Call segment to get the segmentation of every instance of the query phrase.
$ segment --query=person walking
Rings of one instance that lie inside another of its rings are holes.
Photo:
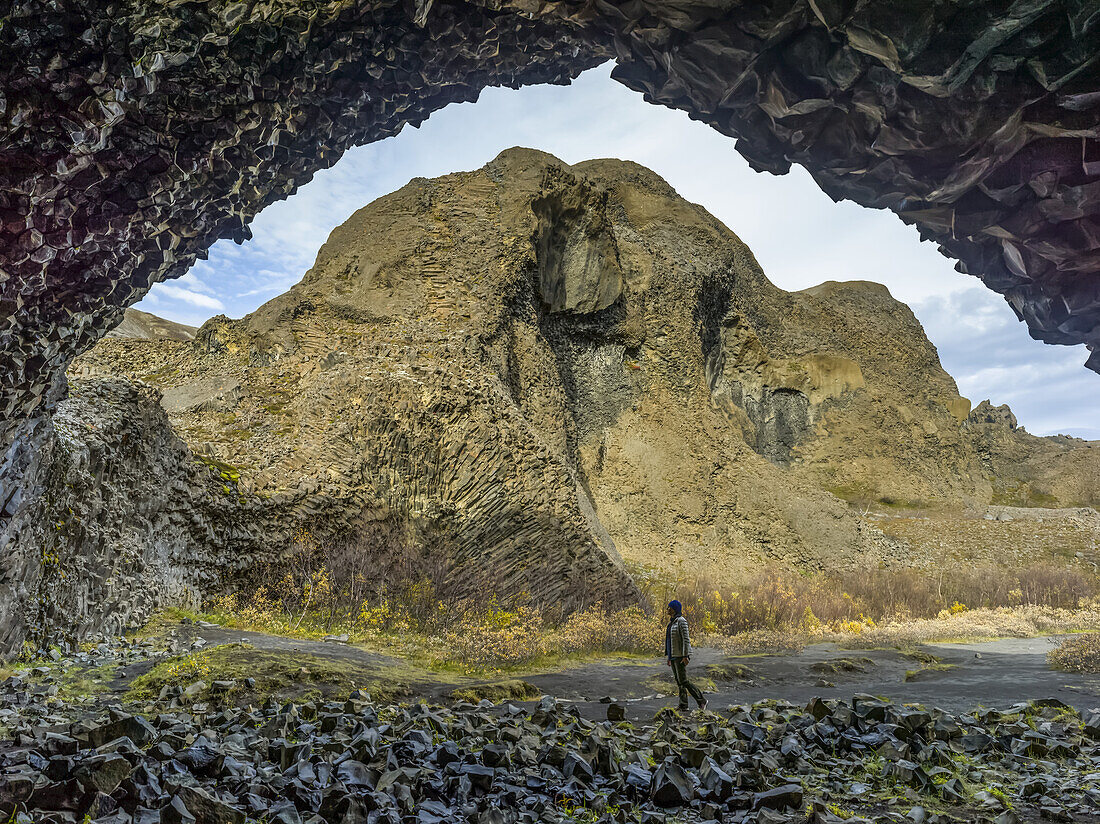
[[[685,710],[689,709],[688,696],[694,697],[700,710],[706,710],[708,703],[701,691],[688,680],[685,668],[690,661],[691,653],[688,622],[682,611],[682,605],[677,599],[668,604],[669,623],[666,631],[665,648],[667,663],[672,669],[674,679],[679,690],[679,709]]]

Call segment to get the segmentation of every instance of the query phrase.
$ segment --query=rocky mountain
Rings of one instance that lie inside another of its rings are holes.
[[[1100,502],[1100,451],[1095,443],[1030,436],[1002,409],[983,403],[971,412],[911,311],[876,283],[831,283],[791,294],[773,286],[738,237],[700,207],[684,201],[657,175],[628,161],[600,160],[569,166],[542,152],[513,148],[477,171],[415,181],[360,210],[334,231],[299,284],[241,320],[211,318],[191,340],[105,340],[74,364],[73,376],[125,378],[155,385],[174,428],[194,453],[220,470],[229,497],[250,502],[254,540],[278,551],[296,524],[344,536],[397,516],[434,541],[451,563],[491,579],[504,590],[627,600],[633,590],[620,558],[664,569],[732,577],[767,560],[824,568],[921,560],[921,547],[891,539],[860,515],[869,507],[919,507],[955,512],[999,504],[1093,506]]]
[[[196,331],[132,311],[117,332],[72,364],[69,397],[39,427],[20,488],[0,496],[0,657],[32,640],[140,624],[158,605],[193,601],[291,550],[297,533],[354,542],[397,524],[452,590],[472,595],[531,593],[541,603],[629,603],[638,593],[623,559],[674,574],[700,573],[727,581],[767,561],[828,569],[973,558],[1011,564],[1048,553],[1096,558],[1100,539],[1100,445],[1067,438],[1036,438],[1019,427],[1008,409],[984,402],[971,411],[910,310],[874,283],[828,283],[793,294],[774,287],[734,233],[637,164],[604,159],[570,166],[542,152],[513,148],[478,171],[418,180],[358,211],[332,234],[299,284],[243,319],[213,318]]]

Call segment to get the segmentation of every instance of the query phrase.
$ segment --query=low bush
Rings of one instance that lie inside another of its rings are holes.
[[[473,668],[512,667],[530,663],[540,658],[559,655],[572,656],[599,653],[626,652],[659,654],[663,648],[665,624],[661,619],[644,613],[638,605],[615,611],[606,611],[600,603],[586,609],[575,612],[558,625],[547,621],[539,610],[523,607],[513,610],[493,608],[481,613],[468,612],[445,636],[452,660],[462,662]]]
[[[1100,633],[1088,633],[1065,639],[1054,649],[1048,653],[1048,663],[1052,668],[1069,672],[1090,673],[1100,672]]]
[[[966,613],[977,613],[969,623],[992,627],[1009,622],[1007,614],[995,614],[997,610],[1028,615],[1019,622],[1061,625],[1064,612],[1085,609],[1100,591],[1096,578],[1070,565],[1038,564],[1016,569],[997,567],[947,567],[931,571],[908,568],[862,570],[848,574],[808,576],[787,568],[775,566],[762,569],[737,586],[720,586],[703,577],[674,581],[644,574],[638,575],[652,610],[675,598],[680,600],[692,626],[702,633],[741,641],[724,646],[739,646],[748,651],[776,650],[798,645],[800,636],[818,637],[829,633],[857,636],[880,635],[881,626],[957,618]],[[1054,611],[1044,619],[1043,610]]]
[[[837,575],[806,575],[777,565],[761,569],[736,586],[720,585],[704,577],[671,580],[642,569],[633,570],[644,595],[642,604],[614,611],[586,601],[583,588],[576,588],[577,598],[542,609],[524,593],[507,599],[493,594],[490,583],[463,579],[461,570],[447,567],[444,548],[412,538],[406,525],[386,521],[348,541],[317,540],[302,531],[289,558],[258,568],[253,584],[213,602],[213,619],[232,626],[310,637],[342,633],[404,655],[476,671],[516,668],[550,657],[622,652],[662,655],[666,619],[664,605],[674,597],[682,602],[696,642],[704,641],[738,655],[798,651],[809,641],[838,640],[850,646],[909,645],[952,638],[1021,636],[1100,626],[1100,610],[1091,605],[1098,591],[1096,578],[1071,565],[1038,564],[1019,569],[959,566],[927,571],[908,568],[863,570]]]

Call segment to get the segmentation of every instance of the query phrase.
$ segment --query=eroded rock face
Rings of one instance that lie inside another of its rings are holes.
[[[160,604],[195,605],[202,590],[226,575],[247,565],[264,523],[248,514],[254,507],[225,491],[222,481],[194,458],[173,431],[153,389],[117,379],[74,381],[70,394],[44,429],[27,437],[36,451],[25,474],[24,496],[0,537],[0,657],[14,651],[23,640],[78,639],[88,632],[117,633],[130,626],[142,624]]]
[[[536,239],[540,294],[550,311],[584,314],[606,309],[620,297],[624,285],[616,243],[608,218],[608,193],[551,166],[543,183],[543,193],[530,204],[537,220]]]
[[[832,568],[883,559],[884,544],[809,474],[793,471],[834,404],[856,403],[853,419],[876,399],[853,399],[866,382],[882,385],[877,364],[866,379],[856,358],[867,357],[858,341],[849,355],[829,349],[830,328],[807,322],[797,347],[776,323],[807,300],[773,287],[738,238],[701,208],[685,202],[659,177],[634,164],[603,160],[569,166],[542,152],[513,148],[481,170],[414,182],[357,212],[331,235],[300,284],[240,321],[212,318],[189,344],[105,341],[74,364],[74,374],[117,375],[157,382],[175,425],[192,449],[236,468],[243,492],[278,504],[299,523],[325,512],[323,528],[340,535],[364,521],[397,515],[438,539],[465,569],[505,590],[561,601],[585,590],[612,604],[634,593],[617,555],[664,569],[716,566],[726,574],[774,561]],[[777,399],[788,398],[799,413],[776,416]],[[955,385],[944,375],[942,396],[951,397]],[[809,305],[806,316],[830,315]]]
[[[63,395],[62,370],[120,319],[120,311],[159,280],[180,275],[218,238],[246,239],[253,214],[331,165],[350,146],[386,137],[453,101],[474,99],[485,85],[561,82],[613,55],[617,79],[736,138],[736,147],[756,168],[783,174],[793,162],[806,166],[829,195],[895,211],[1006,298],[1036,336],[1051,343],[1100,343],[1100,197],[1096,41],[1100,18],[1092,4],[1060,0],[1028,4],[843,2],[732,3],[720,0],[685,3],[500,0],[379,0],[285,0],[195,3],[19,0],[6,10],[0,35],[0,294],[0,448],[7,449],[25,420],[46,410]]]

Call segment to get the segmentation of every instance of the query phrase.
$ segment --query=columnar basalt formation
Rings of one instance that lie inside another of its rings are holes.
[[[600,560],[613,544],[629,561],[729,576],[766,561],[830,568],[900,560],[835,496],[985,506],[996,483],[1073,503],[1100,502],[1096,473],[1073,469],[1076,486],[1049,487],[1039,456],[1053,469],[1076,451],[1096,465],[1098,454],[1038,438],[970,412],[911,311],[876,283],[829,283],[793,294],[773,287],[738,238],[698,206],[685,203],[661,178],[634,164],[605,160],[568,166],[537,150],[511,149],[481,170],[414,182],[358,211],[329,238],[300,284],[240,321],[212,318],[190,343],[105,341],[74,364],[74,374],[126,376],[158,384],[171,419],[193,449],[236,468],[244,494],[296,499],[303,512],[324,505],[329,526],[345,532],[360,518],[408,517],[444,542],[467,569],[483,569],[508,591],[527,588],[533,568],[541,592],[588,564],[590,581],[615,580]]]
[[[157,384],[176,428],[192,449],[235,469],[242,493],[270,503],[301,522],[323,510],[323,530],[346,535],[365,523],[393,516],[413,523],[463,569],[466,583],[563,601],[584,592],[609,604],[629,600],[634,590],[617,560],[619,540],[631,559],[700,568],[708,556],[730,571],[771,559],[831,568],[881,556],[882,549],[837,499],[779,466],[795,445],[766,410],[739,411],[745,396],[771,394],[772,374],[761,375],[739,340],[772,326],[786,294],[766,281],[745,245],[701,208],[684,202],[661,178],[634,164],[600,160],[571,167],[539,151],[513,148],[479,171],[414,182],[358,211],[329,238],[300,284],[239,321],[214,317],[189,344],[104,341],[74,364],[75,375],[128,377]],[[797,436],[809,436],[828,402],[863,386],[860,368],[852,359],[828,354],[817,328],[807,332],[819,354],[773,369],[790,377],[782,389],[804,407]],[[843,379],[825,364],[847,364]]]
[[[254,504],[223,493],[223,480],[195,459],[170,426],[155,390],[118,379],[75,381],[69,397],[61,403],[22,488],[23,499],[17,513],[0,532],[0,659],[19,649],[22,641],[75,640],[90,632],[116,633],[144,622],[159,605],[198,605],[202,593],[222,578],[247,566],[267,523]]]

